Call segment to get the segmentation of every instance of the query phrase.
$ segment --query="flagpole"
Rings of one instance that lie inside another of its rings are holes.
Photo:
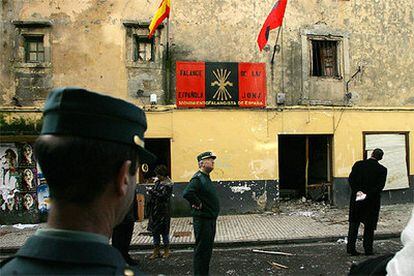
[[[166,86],[166,103],[170,103],[171,101],[171,89],[170,85],[171,81],[170,82],[171,72],[171,63],[170,58],[169,39],[169,25],[170,27],[169,20],[169,15],[167,18],[167,27],[166,34],[167,38],[166,45]]]
[[[273,50],[272,58],[271,60],[271,64],[274,64],[274,59],[276,51],[278,51],[281,49],[279,48],[278,50],[278,45],[277,45],[279,38],[279,37],[281,30],[282,26],[280,26],[278,30],[278,31],[275,43]]]
[[[281,27],[280,25],[281,33],[281,45],[280,49],[281,53],[281,61],[282,79],[282,93],[285,93],[285,81],[284,58],[284,49],[283,45],[284,33],[282,29],[284,27],[284,23],[282,23]]]

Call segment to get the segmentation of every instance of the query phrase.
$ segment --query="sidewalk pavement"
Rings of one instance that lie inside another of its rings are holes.
[[[336,241],[344,244],[348,229],[348,210],[323,205],[283,206],[282,203],[281,212],[276,213],[219,216],[217,223],[217,230],[215,242],[215,246],[222,247],[249,245],[278,244],[324,241]],[[403,204],[399,205],[381,206],[380,218],[375,238],[383,238],[398,237],[408,221],[414,204]],[[46,227],[46,224],[36,224],[28,228],[18,229],[14,226],[0,226],[0,248],[3,253],[16,251],[38,228]],[[170,233],[171,248],[189,248],[194,242],[194,237],[192,231],[192,218],[172,218]],[[147,249],[152,247],[152,238],[146,230],[147,220],[135,224],[131,247],[135,249]]]

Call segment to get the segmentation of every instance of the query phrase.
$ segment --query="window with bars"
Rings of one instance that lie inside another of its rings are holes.
[[[312,76],[327,77],[339,77],[337,53],[338,41],[318,40],[312,40],[312,59],[311,74]]]
[[[140,61],[153,62],[155,57],[154,56],[154,38],[148,38],[148,36],[146,36],[136,35],[134,41],[134,53],[133,57],[134,61]]]
[[[44,62],[45,60],[45,51],[44,47],[43,36],[26,36],[24,37],[25,43],[25,61],[28,62],[34,62],[32,63],[40,62]]]

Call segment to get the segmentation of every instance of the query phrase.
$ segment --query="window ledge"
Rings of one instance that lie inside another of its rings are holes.
[[[27,28],[44,27],[50,27],[52,26],[52,22],[50,21],[29,21],[13,20],[12,22],[16,27],[23,28]]]
[[[149,28],[150,24],[150,22],[144,21],[127,20],[123,20],[122,22],[125,27],[142,28]],[[157,28],[157,29],[161,29],[164,28],[164,23],[161,23]]]
[[[312,80],[327,81],[337,82],[341,82],[343,81],[343,77],[335,77],[319,76],[310,76],[311,81]]]
[[[129,68],[138,68],[153,69],[157,69],[161,70],[162,68],[162,64],[154,62],[134,62],[130,61],[126,63],[126,67]]]
[[[52,63],[50,62],[41,62],[37,63],[21,62],[17,62],[14,67],[17,68],[40,68],[38,69],[46,68],[50,68],[52,67]]]

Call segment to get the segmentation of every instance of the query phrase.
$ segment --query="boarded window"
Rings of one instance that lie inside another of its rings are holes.
[[[314,40],[312,40],[312,64],[311,69],[312,67],[311,74],[312,76],[329,77],[339,77],[338,71],[337,50],[338,41]]]
[[[28,62],[35,62],[33,63],[40,62],[44,62],[45,60],[45,52],[44,47],[43,36],[26,36],[24,37],[25,45],[25,61]]]
[[[383,160],[378,161],[388,169],[386,184],[384,190],[390,190],[408,188],[409,186],[408,172],[406,138],[406,134],[365,134],[365,154],[369,157],[375,148],[381,148],[384,152]]]
[[[134,46],[134,61],[154,61],[154,38],[149,38],[146,36],[135,35]]]

